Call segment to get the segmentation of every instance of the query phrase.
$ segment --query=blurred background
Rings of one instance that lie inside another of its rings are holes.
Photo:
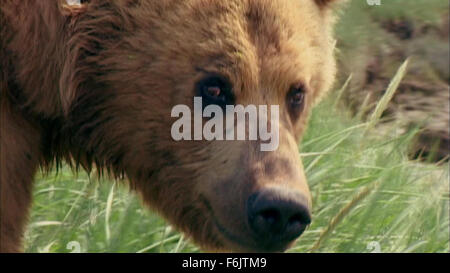
[[[380,0],[381,5],[369,5],[367,0],[353,0],[337,11],[340,16],[337,32],[336,53],[339,65],[339,73],[334,89],[325,100],[314,109],[307,131],[299,148],[313,197],[313,222],[289,252],[449,252],[449,172],[448,168],[449,122],[449,6],[448,0]],[[95,170],[91,176],[82,171],[76,173],[63,165],[60,170],[46,175],[39,175],[34,192],[34,205],[25,239],[27,252],[196,252],[200,250],[153,212],[147,210],[123,183],[95,179]]]
[[[385,91],[390,79],[402,62],[410,58],[408,72],[399,87],[384,116],[386,122],[397,122],[397,126],[405,131],[413,127],[419,126],[423,127],[411,152],[412,157],[426,157],[430,160],[441,160],[448,157],[449,153],[449,50],[449,2],[445,0],[381,0],[379,5],[368,5],[366,0],[353,0],[343,12],[337,30],[338,42],[339,80],[342,85],[351,74],[349,89],[345,94],[345,104],[364,116],[371,112]]]

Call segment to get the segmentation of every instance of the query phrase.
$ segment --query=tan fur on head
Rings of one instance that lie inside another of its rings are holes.
[[[1,94],[1,167],[10,171],[1,173],[1,251],[17,251],[30,200],[30,190],[34,173],[39,165],[48,168],[63,161],[90,170],[95,166],[100,172],[119,177],[126,175],[132,188],[140,195],[148,206],[155,209],[179,229],[192,237],[195,242],[207,249],[245,251],[285,250],[288,244],[271,249],[260,245],[247,224],[246,203],[251,194],[262,189],[276,188],[301,193],[311,207],[311,199],[298,150],[298,145],[312,107],[330,88],[336,72],[333,54],[332,16],[323,10],[326,1],[302,0],[190,0],[186,1],[92,0],[75,7],[63,5],[61,1],[10,0],[1,3],[2,34],[0,42],[2,55]],[[276,152],[260,152],[257,143],[245,141],[174,141],[170,135],[173,119],[170,114],[172,107],[178,104],[192,105],[196,83],[211,74],[219,74],[232,83],[236,104],[280,105],[280,146]],[[304,86],[306,100],[302,111],[294,115],[286,102],[286,96],[293,85]],[[14,139],[22,145],[11,145]]]

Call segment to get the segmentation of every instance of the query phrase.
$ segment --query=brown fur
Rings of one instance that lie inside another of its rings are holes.
[[[33,177],[39,166],[48,169],[65,161],[75,167],[81,166],[90,171],[93,167],[116,177],[126,176],[132,188],[142,197],[146,204],[157,210],[172,223],[206,249],[253,251],[258,249],[244,220],[245,200],[253,191],[266,187],[282,187],[299,190],[310,198],[297,147],[312,105],[329,89],[335,74],[331,29],[333,21],[325,0],[192,0],[186,1],[92,0],[81,6],[67,6],[61,1],[1,0],[0,14],[1,30],[0,46],[1,60],[0,97],[1,111],[0,252],[21,251],[21,239],[30,205]],[[174,142],[170,135],[170,127],[174,120],[169,113],[175,104],[192,104],[195,83],[204,75],[204,70],[225,75],[233,84],[238,104],[280,104],[280,147],[275,153],[260,152],[256,143],[239,141],[229,142]],[[285,96],[292,84],[301,81],[307,88],[305,109],[298,118],[292,119],[286,109]]]

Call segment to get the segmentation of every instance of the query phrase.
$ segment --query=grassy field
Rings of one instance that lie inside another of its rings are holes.
[[[407,133],[399,133],[394,124],[390,129],[383,125],[382,131],[376,124],[386,103],[382,98],[375,113],[369,121],[363,122],[356,116],[352,115],[336,100],[346,89],[337,90],[315,109],[301,147],[304,164],[314,200],[313,223],[289,252],[449,252],[449,176],[447,164],[428,164],[408,160],[408,146],[413,143],[415,135],[419,129],[414,129]],[[34,193],[34,205],[29,226],[26,235],[26,252],[198,252],[197,248],[155,214],[144,209],[137,198],[125,188],[113,182],[99,181],[81,172],[76,175],[64,167],[57,175],[39,176]],[[394,92],[395,84],[402,75],[398,75],[390,89]],[[384,99],[390,98],[388,92]]]

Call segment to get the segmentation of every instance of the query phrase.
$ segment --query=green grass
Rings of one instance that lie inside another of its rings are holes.
[[[372,120],[365,124],[333,100],[335,92],[315,108],[307,131],[301,146],[304,164],[314,201],[313,223],[289,252],[449,252],[449,175],[447,166],[410,161],[407,156],[408,148],[413,142],[418,129],[414,129],[407,133],[399,134],[394,125],[390,128],[376,126]],[[38,176],[34,194],[34,205],[29,226],[26,235],[26,252],[70,252],[74,240],[82,252],[198,252],[197,248],[169,226],[158,216],[142,207],[139,200],[124,187],[90,178],[83,171],[75,175],[68,169],[63,168],[58,175]],[[381,113],[374,113],[374,117],[378,121]],[[393,83],[403,76],[397,75]],[[382,105],[375,111],[382,111]]]

